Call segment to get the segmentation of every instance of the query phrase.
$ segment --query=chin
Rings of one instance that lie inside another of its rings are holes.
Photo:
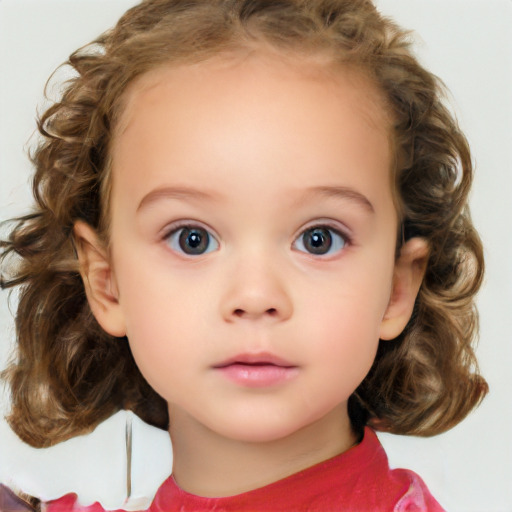
[[[259,418],[251,421],[241,421],[239,422],[233,421],[228,425],[224,425],[225,428],[217,430],[218,434],[235,441],[250,443],[270,443],[283,440],[301,431],[308,424],[288,423],[283,421],[284,418],[279,418],[278,422],[264,421]]]
[[[280,441],[290,436],[296,432],[297,430],[271,429],[256,428],[250,431],[246,430],[242,432],[239,431],[235,432],[229,432],[227,436],[232,440],[247,443],[265,444]]]

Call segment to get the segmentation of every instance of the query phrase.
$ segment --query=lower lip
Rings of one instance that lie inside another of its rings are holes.
[[[224,367],[217,368],[222,374],[230,380],[242,386],[258,388],[259,387],[268,387],[278,385],[286,382],[296,376],[298,372],[298,367],[286,367],[269,364],[267,365],[256,365],[232,364]]]

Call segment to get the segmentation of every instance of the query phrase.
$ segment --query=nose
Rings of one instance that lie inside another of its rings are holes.
[[[229,272],[228,283],[221,301],[222,316],[226,321],[231,322],[243,320],[281,322],[291,318],[293,311],[293,306],[289,291],[286,287],[286,280],[277,267],[269,265],[264,258],[263,261],[254,262],[254,261],[232,267]]]

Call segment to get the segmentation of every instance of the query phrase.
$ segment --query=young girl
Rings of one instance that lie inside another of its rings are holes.
[[[391,470],[372,428],[401,434],[434,435],[457,424],[485,396],[486,384],[477,374],[472,345],[477,329],[473,298],[482,280],[482,249],[466,208],[472,172],[468,145],[441,101],[439,84],[411,57],[405,34],[379,14],[368,0],[211,1],[148,0],[127,12],[113,30],[69,58],[77,73],[58,102],[41,117],[40,130],[45,138],[34,156],[36,211],[17,222],[3,248],[3,287],[22,285],[17,315],[18,359],[6,372],[12,391],[11,427],[32,446],[47,446],[86,432],[121,408],[132,410],[149,423],[168,430],[173,444],[173,474],[160,488],[150,510],[442,510],[418,476],[408,470]],[[46,505],[49,511],[80,509],[71,495]]]

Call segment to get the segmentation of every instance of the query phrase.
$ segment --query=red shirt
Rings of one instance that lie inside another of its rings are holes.
[[[356,512],[444,512],[441,507],[431,495],[421,478],[412,471],[401,469],[390,470],[386,454],[377,437],[370,428],[366,428],[363,441],[348,451],[267,486],[234,496],[218,498],[202,498],[179,489],[171,475],[160,487],[148,512],[248,512],[279,511],[328,512],[333,511]],[[74,495],[68,495],[47,504],[46,512],[104,512],[103,508],[97,503],[88,507],[79,507]]]

